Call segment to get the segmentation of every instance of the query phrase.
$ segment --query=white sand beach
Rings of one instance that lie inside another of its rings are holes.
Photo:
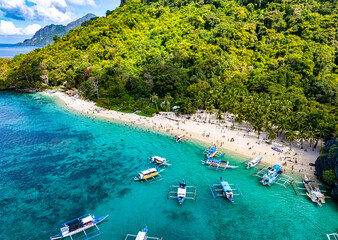
[[[94,102],[89,101],[69,96],[62,92],[57,92],[50,95],[58,98],[70,109],[89,116],[121,121],[134,125],[143,126],[157,131],[161,131],[173,135],[185,134],[189,138],[204,142],[211,146],[215,145],[227,151],[231,151],[245,156],[249,159],[247,160],[262,156],[264,162],[268,165],[278,164],[283,165],[286,172],[303,173],[310,175],[314,174],[314,167],[309,165],[310,163],[314,164],[319,154],[320,143],[314,151],[308,142],[301,143],[299,142],[293,142],[290,150],[290,144],[280,137],[276,139],[270,144],[265,142],[266,133],[261,133],[259,140],[257,134],[250,131],[250,126],[240,125],[236,124],[234,129],[231,128],[233,120],[233,116],[229,113],[224,121],[217,121],[215,115],[208,114],[204,111],[191,115],[189,120],[186,115],[177,116],[173,113],[160,113],[153,117],[145,117],[135,114],[125,113],[104,109],[96,106]],[[273,146],[283,150],[282,154],[271,149]]]

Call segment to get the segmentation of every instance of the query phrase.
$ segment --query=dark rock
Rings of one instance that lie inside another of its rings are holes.
[[[318,179],[323,180],[323,175],[324,171],[331,169],[333,169],[337,179],[338,175],[338,141],[337,139],[333,139],[326,142],[324,152],[321,156],[318,157],[315,163],[315,169],[316,169],[315,173],[318,178]],[[334,198],[338,200],[338,186],[337,181],[332,187],[331,193]]]

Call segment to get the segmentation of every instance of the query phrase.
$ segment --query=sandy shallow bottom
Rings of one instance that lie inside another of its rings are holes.
[[[283,164],[284,168],[293,173],[305,173],[312,176],[314,172],[314,168],[308,164],[312,163],[313,165],[319,154],[318,150],[322,144],[318,144],[317,149],[312,149],[309,143],[294,142],[291,146],[280,137],[273,141],[271,145],[265,142],[266,133],[262,133],[259,140],[257,134],[247,131],[251,127],[237,125],[234,130],[231,129],[233,116],[229,115],[220,123],[214,116],[204,113],[199,113],[192,116],[190,120],[186,120],[186,116],[177,117],[174,113],[163,113],[152,118],[144,117],[134,114],[123,113],[105,109],[99,108],[92,102],[69,96],[61,92],[57,92],[52,95],[60,104],[68,109],[87,116],[127,123],[132,125],[143,126],[154,130],[163,132],[172,136],[184,134],[190,139],[194,139],[212,146],[216,146],[221,148],[226,151],[230,151],[241,154],[249,159],[257,157],[263,157],[263,161],[269,165],[278,164]],[[283,154],[272,150],[272,146],[283,150]]]
[[[233,165],[238,164],[238,168],[225,171],[214,171],[201,164],[202,152],[209,145],[192,140],[185,143],[176,143],[168,136],[136,126],[129,126],[90,118],[72,113],[58,106],[52,98],[45,97],[40,101],[33,101],[34,95],[0,94],[0,121],[0,150],[2,154],[0,160],[1,188],[0,203],[2,215],[0,239],[48,239],[50,234],[56,234],[62,222],[87,213],[92,213],[98,217],[108,213],[110,217],[99,226],[104,234],[97,238],[102,240],[121,239],[128,233],[136,233],[144,227],[148,225],[150,236],[157,236],[166,239],[226,239],[230,237],[237,239],[325,239],[325,234],[337,231],[338,207],[331,199],[322,207],[317,206],[304,197],[295,195],[292,188],[285,189],[278,185],[267,187],[261,185],[257,177],[251,176],[257,169],[247,170],[242,162],[248,158],[232,152],[225,151],[226,157]],[[156,155],[169,159],[172,165],[163,172],[161,181],[150,184],[132,181],[136,173],[150,167],[148,157]],[[213,199],[208,185],[218,183],[220,177],[238,185],[244,196],[235,198],[233,205],[222,198]],[[197,201],[187,201],[180,207],[174,199],[167,200],[169,186],[183,180],[197,189]],[[300,176],[289,174],[299,180]]]

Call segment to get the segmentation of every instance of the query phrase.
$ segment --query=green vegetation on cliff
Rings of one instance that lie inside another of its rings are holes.
[[[75,87],[79,89],[82,95],[93,100],[106,107],[127,110],[142,110],[148,113],[156,112],[165,98],[172,100],[171,105],[181,105],[181,109],[186,113],[193,113],[198,109],[219,110],[218,117],[222,117],[222,112],[231,112],[237,115],[237,122],[248,121],[257,132],[268,131],[271,139],[275,138],[277,129],[285,131],[287,139],[328,139],[337,134],[337,121],[338,85],[338,41],[338,6],[335,1],[323,0],[309,0],[305,2],[300,0],[202,0],[198,1],[186,0],[177,0],[143,1],[129,0],[116,10],[111,12],[104,18],[99,18],[73,30],[50,46],[16,57],[10,62],[5,62],[1,67],[7,69],[6,80],[0,74],[0,82],[3,88],[35,86],[41,85],[42,76],[48,76],[48,85],[59,85],[66,81],[69,88]],[[168,103],[161,107],[168,110]]]

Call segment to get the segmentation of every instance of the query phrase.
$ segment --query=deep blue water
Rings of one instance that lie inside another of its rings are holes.
[[[32,46],[18,46],[14,44],[0,44],[0,58],[10,58],[10,59],[19,54],[24,54],[29,52],[37,48],[38,47]]]
[[[237,169],[222,171],[212,171],[200,163],[201,152],[205,146],[195,142],[175,143],[170,137],[143,129],[89,118],[72,113],[58,106],[52,98],[43,96],[41,101],[34,101],[35,95],[0,92],[0,214],[0,239],[22,240],[37,239],[48,239],[50,235],[58,233],[61,223],[87,213],[93,213],[98,217],[108,213],[110,217],[99,226],[105,232],[97,240],[108,240],[123,239],[127,233],[137,233],[143,226],[148,226],[150,236],[162,237],[166,240],[175,239],[215,240],[222,239],[326,239],[326,233],[338,232],[338,206],[329,198],[322,208],[316,205],[303,196],[296,196],[291,188],[285,189],[277,184],[269,187],[260,185],[258,177],[251,177],[255,170],[246,170],[242,163],[246,158],[229,153],[225,156],[233,163],[241,166]],[[147,157],[157,155],[168,158],[173,164],[162,173],[163,180],[152,184],[133,182],[136,172],[149,168]],[[237,197],[232,204],[223,199],[213,199],[209,190],[209,184],[217,183],[220,176],[232,183],[237,183],[244,197]],[[168,189],[170,185],[179,183],[183,177],[188,185],[197,186],[197,201],[187,201],[180,207],[174,199],[167,200]]]

